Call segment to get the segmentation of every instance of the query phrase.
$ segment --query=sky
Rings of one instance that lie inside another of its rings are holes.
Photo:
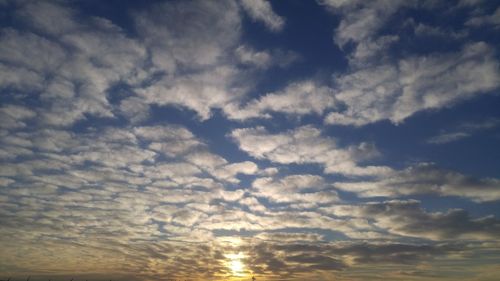
[[[316,0],[247,0],[121,1],[117,0],[25,1],[0,0],[0,257],[0,279],[23,280],[124,280],[133,281],[196,280],[346,280],[498,280],[500,265],[500,4],[498,0]]]

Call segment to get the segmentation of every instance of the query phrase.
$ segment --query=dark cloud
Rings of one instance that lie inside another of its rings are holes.
[[[467,211],[460,209],[452,209],[445,212],[427,212],[420,206],[420,202],[412,200],[408,201],[396,201],[390,201],[370,203],[359,205],[355,205],[335,206],[325,210],[328,212],[331,211],[333,215],[344,217],[361,217],[374,220],[374,225],[391,233],[404,236],[418,237],[435,240],[444,240],[462,238],[478,240],[487,239],[497,239],[499,236],[500,222],[497,218],[490,216],[476,218],[472,218]]]
[[[370,181],[354,182],[336,183],[335,186],[343,190],[356,193],[361,197],[375,197],[379,196],[392,197],[397,197],[409,195],[414,195],[429,194],[443,196],[456,196],[468,198],[474,201],[480,202],[493,201],[500,199],[500,180],[493,178],[481,178],[465,175],[455,171],[440,168],[436,165],[431,163],[421,163],[399,171],[395,171]]]

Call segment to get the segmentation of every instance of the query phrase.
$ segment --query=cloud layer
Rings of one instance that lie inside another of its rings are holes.
[[[500,179],[488,167],[497,160],[476,164],[481,176],[461,163],[444,168],[447,143],[467,138],[492,142],[500,121],[485,105],[484,112],[457,112],[460,119],[445,128],[434,126],[433,113],[457,110],[457,105],[488,97],[493,101],[500,85],[500,67],[494,34],[498,34],[498,8],[475,0],[441,4],[434,1],[351,1],[328,0],[306,3],[286,3],[258,0],[185,1],[124,4],[123,10],[106,3],[46,1],[0,1],[0,256],[0,279],[23,278],[26,273],[53,280],[81,279],[148,280],[182,279],[193,280],[261,280],[421,280],[427,278],[474,280],[493,280],[498,274],[500,220],[496,204],[500,199]],[[296,10],[325,25],[323,30],[305,30],[331,39],[328,54],[298,37],[305,19],[294,16]],[[334,70],[310,63],[315,56],[327,62],[332,58],[346,64]],[[495,159],[496,149],[483,147],[476,150]],[[396,141],[408,132],[414,139],[407,144]],[[431,20],[443,15],[454,19],[453,23]],[[429,118],[421,118],[421,112],[429,112]],[[451,124],[444,118],[435,124]],[[439,155],[431,153],[436,148],[443,149]]]

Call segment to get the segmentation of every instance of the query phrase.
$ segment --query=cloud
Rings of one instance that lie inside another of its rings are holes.
[[[372,181],[350,182],[343,182],[335,183],[335,187],[349,192],[353,192],[362,197],[396,197],[413,195],[430,194],[442,196],[455,196],[467,198],[477,202],[496,201],[500,199],[500,180],[493,178],[478,178],[465,175],[454,171],[438,168],[435,164],[422,163],[411,167],[385,175]]]
[[[478,28],[478,27],[487,26],[491,26],[497,30],[500,26],[500,8],[498,8],[490,15],[483,15],[475,16],[467,20],[466,24],[465,25]]]
[[[493,118],[491,119],[485,120],[481,122],[471,123],[473,122],[468,122],[461,124],[454,130],[448,131],[444,130],[439,134],[435,136],[428,138],[426,142],[432,144],[443,144],[459,140],[465,138],[469,137],[475,133],[494,128],[500,125],[500,120]]]
[[[333,90],[327,87],[318,85],[312,81],[304,81],[291,84],[284,89],[274,93],[269,93],[255,100],[251,101],[244,106],[239,108],[227,108],[228,117],[232,119],[265,118],[271,118],[270,112],[279,112],[294,116],[310,114],[316,114],[320,115],[326,110],[335,106],[335,100]]]
[[[298,56],[295,52],[279,49],[253,51],[252,45],[242,45],[241,36],[242,5],[250,9],[252,14],[268,23],[281,19],[270,10],[266,13],[267,2],[254,2],[239,5],[236,1],[187,1],[159,3],[132,12],[132,22],[135,33],[129,33],[106,18],[86,16],[71,3],[49,2],[25,2],[12,5],[17,28],[3,28],[0,37],[0,60],[0,88],[21,91],[41,99],[34,109],[39,117],[38,122],[46,126],[70,126],[78,121],[92,117],[103,118],[125,118],[135,124],[146,121],[149,116],[149,105],[176,106],[193,110],[202,121],[210,118],[213,109],[222,109],[231,104],[239,104],[241,100],[257,82],[256,73],[274,65],[285,67],[297,60]],[[247,64],[258,61],[257,68],[248,69]],[[58,24],[54,24],[54,18],[58,18]],[[45,56],[37,56],[42,51]]]
[[[155,67],[154,72],[162,78],[144,87],[134,90],[145,103],[149,104],[178,106],[193,110],[202,121],[210,118],[214,108],[223,108],[230,103],[237,103],[253,85],[250,73],[242,68],[238,68],[237,59],[244,60],[249,57],[260,59],[260,64],[269,64],[265,50],[257,54],[245,49],[237,49],[240,45],[241,25],[241,16],[238,5],[233,1],[192,1],[188,2],[170,2],[155,5],[146,11],[135,15],[135,23],[140,35],[150,50],[152,63]]]
[[[263,23],[268,29],[275,32],[280,31],[284,28],[285,22],[284,18],[276,14],[273,10],[271,5],[269,1],[261,0],[241,0],[240,2],[243,8],[254,21],[259,21]]]
[[[459,255],[467,251],[464,244],[456,243],[428,243],[420,244],[389,242],[342,242],[314,243],[309,240],[302,242],[284,239],[279,241],[268,240],[267,236],[263,240],[253,239],[243,244],[241,248],[251,253],[245,261],[253,272],[260,275],[273,276],[277,279],[298,280],[313,269],[322,270],[317,280],[330,280],[337,277],[347,278],[356,274],[360,274],[368,268],[375,266],[384,272],[383,268],[390,271],[391,265],[403,269],[406,265],[410,269],[420,265],[426,264],[430,261],[437,265],[440,259],[455,255]],[[291,237],[283,233],[278,233],[276,237]],[[428,265],[427,270],[435,267]]]
[[[54,126],[68,126],[79,120],[84,119],[87,115],[108,118],[114,117],[111,105],[106,95],[109,88],[120,81],[133,83],[137,69],[145,59],[146,51],[144,47],[124,35],[121,29],[109,21],[102,18],[80,18],[77,11],[64,4],[48,2],[26,2],[18,5],[13,17],[26,29],[4,28],[0,37],[1,45],[4,49],[0,71],[13,74],[5,75],[0,88],[5,89],[12,88],[39,99],[40,103],[33,107],[40,117],[37,121],[43,125]],[[52,25],[54,17],[59,20],[58,24]],[[41,51],[45,56],[38,56]]]
[[[244,162],[228,164],[215,171],[214,172],[214,176],[220,179],[223,179],[232,182],[238,183],[240,181],[234,178],[235,175],[240,174],[252,175],[258,173],[258,166],[254,163],[250,161],[244,161]]]
[[[246,206],[250,211],[254,212],[258,212],[262,213],[266,211],[267,209],[264,205],[259,202],[259,200],[254,197],[246,197],[240,200],[239,199],[239,204],[243,205],[241,206]]]
[[[334,138],[323,137],[320,130],[311,126],[303,126],[298,128],[281,133],[270,133],[262,127],[238,129],[231,132],[231,136],[237,143],[241,150],[258,159],[266,159],[273,162],[284,164],[319,164],[323,166],[326,173],[337,173],[347,175],[363,175],[382,174],[390,171],[390,168],[382,166],[358,166],[357,163],[377,156],[378,152],[374,146],[367,143],[362,143],[358,146],[352,146],[345,148],[339,148]]]
[[[443,133],[428,139],[427,142],[433,144],[443,144],[453,142],[470,136],[470,134],[465,132],[451,132],[447,133]]]
[[[476,218],[471,218],[466,210],[458,209],[452,209],[445,212],[437,212],[431,213],[427,212],[420,207],[420,202],[413,200],[405,201],[393,200],[395,201],[376,202],[357,205],[342,205],[325,208],[325,212],[341,217],[358,217],[362,218],[373,219],[375,225],[391,233],[404,236],[423,238],[433,240],[447,240],[460,238],[465,239],[479,240],[488,239],[494,239],[498,238],[498,230],[500,226],[500,221],[491,216]]]
[[[340,23],[335,30],[334,40],[348,55],[350,70],[348,74],[338,74],[334,75],[335,97],[341,110],[334,110],[325,117],[325,124],[361,126],[383,120],[389,120],[393,123],[397,124],[420,111],[450,107],[464,100],[488,93],[499,87],[499,64],[493,47],[483,42],[472,42],[462,46],[459,52],[426,52],[412,55],[405,44],[420,44],[417,37],[400,36],[408,23],[414,26],[414,33],[438,34],[450,42],[455,41],[459,47],[463,38],[469,36],[467,30],[444,25],[428,24],[424,21],[418,23],[413,19],[402,24],[400,28],[388,27],[388,22],[400,22],[397,13],[412,9],[417,9],[424,12],[441,9],[452,14],[456,5],[438,5],[430,1],[333,1],[320,1],[327,9],[341,18]]]
[[[358,43],[372,39],[376,37],[377,33],[391,16],[401,8],[407,6],[414,6],[416,1],[393,1],[389,2],[385,1],[374,1],[366,2],[362,1],[324,0],[320,2],[334,13],[341,12],[342,19],[335,33],[335,40],[341,47],[350,41]]]
[[[240,34],[240,18],[237,5],[232,1],[201,1],[171,2],[155,4],[142,12],[136,13],[134,18],[136,27],[151,50],[154,64],[170,73],[179,65],[187,66],[195,68],[203,66],[213,65],[224,56],[224,51],[228,48],[237,44]]]
[[[238,58],[241,63],[254,65],[261,68],[265,68],[269,66],[271,62],[272,58],[271,54],[269,52],[265,51],[256,51],[246,46],[239,46],[235,51]]]
[[[266,50],[259,51],[255,50],[250,47],[245,45],[242,45],[235,49],[235,54],[239,61],[240,62],[245,65],[252,65],[258,68],[268,68],[272,66],[276,66],[284,68],[297,61],[301,59],[298,53],[292,51],[288,51],[280,49]]]
[[[399,29],[381,32],[398,12],[407,9],[419,9],[427,12],[431,7],[445,9],[446,4],[438,7],[430,2],[420,3],[416,1],[369,1],[320,1],[323,5],[341,18],[334,37],[337,44],[346,49],[349,65],[348,72],[334,75],[332,83],[318,83],[306,80],[290,82],[283,90],[261,96],[242,105],[237,102],[228,103],[224,110],[229,119],[244,120],[250,118],[271,118],[271,113],[283,113],[293,116],[312,114],[324,116],[324,124],[356,126],[362,126],[387,119],[396,125],[419,112],[452,107],[458,103],[485,94],[489,94],[500,86],[500,70],[494,47],[484,42],[470,42],[461,46],[458,51],[431,51],[415,54],[401,51],[408,40],[418,43],[416,37],[402,42]],[[469,35],[466,30],[456,30],[450,27],[431,25],[413,20],[402,24],[402,29],[409,24],[414,25],[414,33],[423,34],[438,34],[443,38],[457,41],[457,47]],[[252,59],[256,65],[265,66],[270,59],[267,52],[251,52],[240,49],[240,58]]]
[[[335,96],[338,101],[345,104],[346,110],[342,112],[333,112],[326,116],[325,121],[328,124],[351,125],[360,126],[387,119],[397,124],[419,111],[446,107],[450,107],[461,101],[483,94],[489,93],[500,85],[500,74],[498,61],[494,59],[494,48],[483,42],[465,45],[461,51],[455,53],[437,54],[422,57],[418,56],[401,59],[396,65],[390,64],[384,64],[362,69],[338,78],[339,88],[339,93]]]
[[[266,178],[257,178],[252,184],[252,186],[256,191],[253,196],[263,197],[273,202],[280,203],[301,203],[305,206],[312,208],[319,204],[326,204],[336,202],[340,200],[336,191],[331,188],[328,188],[328,185],[322,177],[311,175],[291,175],[280,179]]]
[[[413,200],[364,203],[344,191],[356,193],[360,197],[381,196],[395,198],[425,194],[464,197],[479,203],[498,200],[498,179],[472,177],[424,163],[400,171],[377,163],[381,154],[373,143],[365,142],[343,144],[312,124],[284,130],[282,124],[235,129],[235,120],[256,124],[272,120],[275,113],[292,117],[338,115],[349,125],[361,125],[388,119],[397,124],[418,111],[446,107],[498,86],[498,64],[494,48],[486,43],[472,43],[455,52],[408,56],[392,60],[383,51],[400,43],[400,36],[380,31],[404,2],[328,1],[342,16],[334,39],[348,53],[349,69],[327,85],[311,78],[292,81],[283,88],[249,98],[261,86],[258,78],[278,67],[284,68],[302,58],[297,53],[276,47],[252,46],[244,35],[243,12],[273,31],[284,30],[285,19],[275,13],[268,1],[200,1],[192,0],[143,4],[118,22],[83,11],[78,3],[54,1],[7,2],[10,26],[0,30],[0,90],[3,94],[0,109],[0,243],[1,269],[19,280],[28,270],[41,279],[70,277],[60,272],[82,272],[74,278],[85,280],[111,278],[115,280],[232,279],[228,255],[240,257],[246,274],[264,275],[271,280],[304,280],[363,279],[375,268],[392,276],[418,275],[426,265],[431,272],[447,271],[439,264],[458,260],[487,266],[498,253],[499,221],[493,216],[475,217],[460,209],[428,212]],[[221,116],[230,128],[227,134],[248,157],[241,157],[212,139],[211,123]],[[158,119],[157,113],[171,106],[192,111],[198,120],[178,120],[177,126]],[[489,119],[485,122],[465,123],[443,134],[462,132],[469,134],[496,127],[498,122]],[[320,165],[324,174],[313,174],[318,170],[307,165]],[[222,113],[215,119],[201,124],[216,112]],[[355,44],[351,54],[349,44]]]
[[[2,120],[0,127],[8,129],[21,128],[26,126],[26,121],[35,117],[37,114],[28,108],[21,106],[11,105],[7,105],[0,108],[0,117]]]
[[[144,127],[136,127],[133,131],[138,138],[150,142],[148,147],[152,150],[163,153],[165,155],[171,157],[176,157],[203,146],[203,143],[199,140],[187,129],[179,126],[152,126],[148,127],[142,126]]]

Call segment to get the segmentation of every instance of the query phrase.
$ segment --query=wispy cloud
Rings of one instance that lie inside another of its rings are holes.
[[[260,0],[241,0],[240,3],[244,9],[253,20],[262,22],[268,28],[272,31],[279,31],[283,29],[285,25],[285,19],[274,12],[271,5],[270,1]]]
[[[500,125],[500,120],[493,118],[480,122],[466,122],[461,124],[454,130],[450,130],[448,131],[444,130],[439,134],[435,136],[431,137],[427,139],[427,143],[434,144],[444,144],[460,140],[471,136],[476,133],[487,130],[492,129]]]

